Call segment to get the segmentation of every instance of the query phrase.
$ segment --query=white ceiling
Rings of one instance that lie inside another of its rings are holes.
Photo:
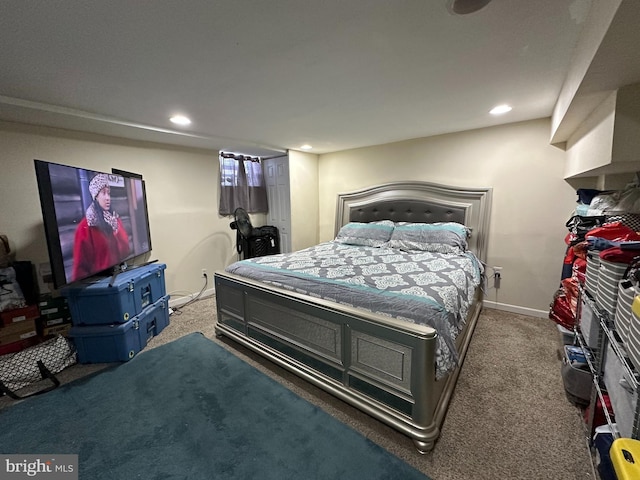
[[[214,0],[156,1],[109,0],[23,1],[2,2],[0,13],[0,119],[184,145],[262,154],[313,145],[312,152],[322,153],[550,116],[570,65],[572,54],[592,0],[495,0],[477,13],[457,17],[446,10],[448,0]],[[193,124],[184,130],[171,124],[167,118],[176,112],[191,116]],[[498,103],[511,103],[513,111],[496,118],[487,112]]]

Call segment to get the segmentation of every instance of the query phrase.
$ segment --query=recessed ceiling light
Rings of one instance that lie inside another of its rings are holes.
[[[312,146],[308,144],[305,144],[300,147],[303,150],[309,150],[313,148]]]
[[[508,105],[504,104],[503,105],[499,105],[490,110],[490,114],[497,115],[503,114],[508,112],[512,110],[512,107]]]
[[[186,126],[191,124],[191,120],[187,117],[182,115],[175,115],[170,118],[170,121],[175,124],[183,126]]]

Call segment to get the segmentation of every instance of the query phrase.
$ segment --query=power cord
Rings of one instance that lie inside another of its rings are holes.
[[[198,294],[185,303],[181,305],[178,307],[173,308],[173,315],[178,315],[182,314],[181,309],[191,304],[200,299],[200,298],[204,292],[208,285],[208,278],[207,274],[203,272],[203,276],[205,280],[205,282],[202,288]]]
[[[501,273],[502,267],[496,267],[488,265],[483,262],[480,263],[484,266],[481,283],[481,289],[484,295],[488,295],[488,290],[493,289],[497,290],[500,288],[501,278]],[[491,276],[487,275],[487,269],[491,269],[493,272]],[[490,286],[489,283],[490,278],[493,278],[493,285]]]

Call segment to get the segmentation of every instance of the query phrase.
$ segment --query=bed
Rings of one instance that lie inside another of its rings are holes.
[[[430,451],[436,442],[476,323],[482,307],[482,264],[485,260],[492,188],[462,188],[423,182],[396,182],[338,195],[334,239],[301,251],[240,261],[215,274],[217,312],[216,333],[234,340],[410,437],[421,454]],[[420,251],[402,235],[417,228],[431,232],[434,227],[440,240],[442,226],[458,235],[458,228],[464,228],[466,244],[462,250]],[[442,303],[432,301],[441,288],[454,288],[446,284],[429,285],[423,279],[434,276],[462,279],[455,296],[449,290]],[[413,271],[416,265],[439,265],[436,272]],[[354,241],[351,236],[371,238],[371,243]],[[373,272],[371,279],[363,274],[362,265]],[[395,268],[404,264],[404,277]],[[390,228],[390,241],[383,241]],[[456,263],[464,274],[453,269]]]

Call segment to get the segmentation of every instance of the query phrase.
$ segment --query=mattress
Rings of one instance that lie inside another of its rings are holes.
[[[462,330],[482,277],[482,265],[473,253],[467,251],[460,254],[419,251],[406,251],[385,247],[356,246],[330,241],[300,251],[255,258],[235,262],[226,268],[227,272],[289,290],[413,323],[431,326],[438,332],[436,359],[436,377],[441,378],[456,367],[458,359],[455,342],[458,333]]]

